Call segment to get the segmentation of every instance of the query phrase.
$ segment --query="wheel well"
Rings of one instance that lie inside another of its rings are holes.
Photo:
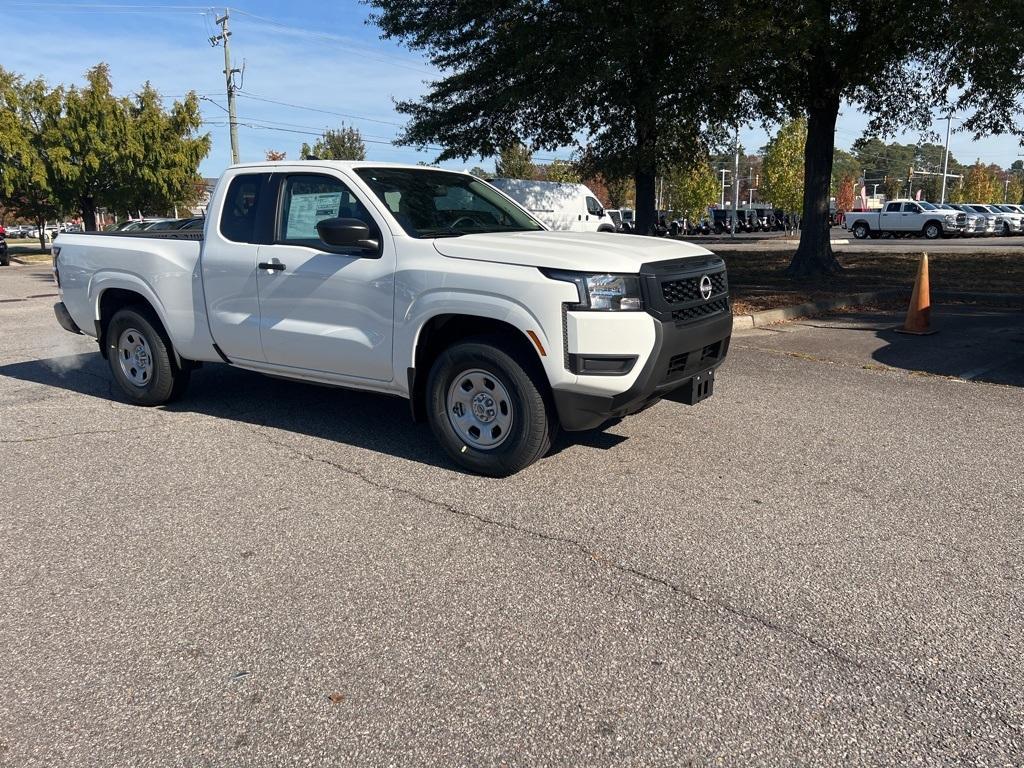
[[[934,224],[942,228],[942,222],[936,219],[932,219],[927,221],[922,228],[923,229],[927,227],[932,224]]]
[[[456,314],[445,314],[431,318],[420,331],[415,350],[414,367],[408,370],[410,400],[414,421],[422,421],[425,417],[426,385],[430,369],[439,354],[457,342],[473,337],[484,336],[499,336],[506,339],[517,360],[523,364],[540,366],[538,351],[524,333],[510,323],[485,317]]]
[[[101,353],[105,359],[107,354],[106,345],[106,331],[111,319],[116,312],[128,306],[139,305],[149,308],[154,320],[160,325],[158,317],[146,298],[137,292],[125,289],[111,288],[106,290],[101,294],[99,304],[99,318],[96,323],[97,337]]]

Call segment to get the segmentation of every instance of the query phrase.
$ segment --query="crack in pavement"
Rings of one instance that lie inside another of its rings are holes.
[[[453,505],[431,498],[415,490],[388,485],[359,471],[305,451],[271,436],[259,425],[243,424],[243,428],[270,444],[283,449],[302,459],[327,466],[359,480],[372,487],[385,492],[405,495],[455,516],[519,535],[569,547],[591,559],[614,570],[668,590],[698,605],[719,610],[737,619],[755,624],[773,633],[801,641],[837,662],[861,672],[877,672],[884,675],[895,674],[907,683],[964,709],[980,714],[988,713],[1012,733],[1024,733],[1024,726],[1012,723],[1003,713],[984,702],[980,702],[900,669],[893,663],[890,670],[878,663],[870,664],[847,655],[815,637],[748,610],[744,610],[722,599],[704,597],[684,586],[657,575],[605,558],[576,539],[546,533],[457,508]]]
[[[0,444],[11,444],[39,442],[73,437],[94,435],[101,434],[116,434],[147,429],[151,428],[155,424],[146,424],[117,429],[86,430],[45,436],[10,439],[0,439]]]

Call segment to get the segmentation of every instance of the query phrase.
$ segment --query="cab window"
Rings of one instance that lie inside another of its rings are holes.
[[[220,221],[220,233],[228,240],[241,243],[258,243],[257,213],[260,196],[268,174],[242,174],[234,178],[231,182],[226,195]]]
[[[899,203],[889,203],[886,207],[885,212],[899,212],[901,204]]]
[[[354,218],[365,222],[373,234],[378,228],[365,207],[342,181],[331,176],[312,174],[289,175],[282,183],[280,212],[275,243],[317,247],[322,244],[316,227],[321,220],[333,218]]]
[[[590,196],[586,196],[586,205],[588,214],[595,216],[601,216],[603,212],[603,209],[599,201]]]

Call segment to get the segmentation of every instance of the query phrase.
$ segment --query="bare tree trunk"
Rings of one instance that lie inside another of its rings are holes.
[[[96,210],[95,199],[90,196],[84,196],[80,198],[80,210],[82,217],[84,230],[91,232],[97,231]]]
[[[829,94],[816,101],[808,111],[808,129],[805,150],[805,173],[803,211],[800,221],[800,243],[787,272],[790,276],[799,277],[833,273],[843,269],[835,257],[830,244],[830,214],[829,199],[835,138],[834,134],[839,108],[839,94]]]
[[[39,218],[36,223],[37,223],[38,232],[40,247],[41,250],[46,250],[46,229],[45,231],[46,222],[44,218]]]
[[[636,194],[636,230],[637,234],[649,235],[653,234],[656,217],[656,205],[655,201],[656,193],[656,172],[652,169],[637,169],[634,175]]]

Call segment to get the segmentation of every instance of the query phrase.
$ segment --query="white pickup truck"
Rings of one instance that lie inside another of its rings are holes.
[[[408,397],[414,418],[426,419],[449,456],[471,471],[498,476],[516,472],[545,454],[559,428],[582,431],[640,410],[667,395],[692,405],[712,394],[715,370],[727,355],[732,325],[724,262],[693,244],[628,235],[551,232],[506,195],[471,175],[421,167],[361,162],[306,161],[233,166],[219,181],[210,204],[205,231],[64,234],[52,250],[61,301],[54,310],[63,328],[95,337],[115,379],[131,401],[147,406],[165,403],[182,393],[194,368],[211,361],[295,379]]]
[[[880,236],[887,233],[904,235],[909,234],[922,235],[928,239],[937,239],[944,236],[952,236],[963,232],[966,224],[966,215],[961,211],[923,201],[907,200],[894,200],[886,203],[882,211],[868,212],[851,212],[845,215],[845,224],[857,240]]]

